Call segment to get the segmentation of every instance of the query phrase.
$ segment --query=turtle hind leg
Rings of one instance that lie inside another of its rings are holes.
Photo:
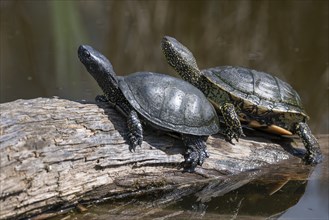
[[[207,137],[203,136],[185,135],[187,134],[183,135],[182,134],[182,139],[186,148],[186,150],[184,156],[185,160],[183,163],[184,171],[189,172],[194,172],[196,166],[198,165],[202,165],[205,159],[209,157],[208,153],[206,149],[206,141]]]
[[[301,122],[296,125],[295,131],[298,136],[300,136],[307,151],[306,155],[304,156],[304,160],[309,164],[317,164],[322,162],[323,158],[318,142],[314,136],[313,136],[309,127],[306,123],[302,122]]]
[[[234,105],[230,103],[225,103],[220,107],[221,113],[223,116],[225,123],[227,127],[224,132],[226,137],[225,140],[231,143],[233,138],[237,140],[236,141],[242,136],[244,137],[245,136],[243,132],[242,127],[237,114],[235,110]]]
[[[130,143],[130,147],[129,150],[132,151],[132,150],[135,151],[136,146],[141,146],[143,139],[143,130],[142,125],[140,121],[136,111],[132,110],[131,110],[128,115],[127,122],[129,132],[128,133],[128,138]]]

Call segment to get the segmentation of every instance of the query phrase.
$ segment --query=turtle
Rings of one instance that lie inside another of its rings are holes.
[[[95,49],[88,45],[81,45],[78,49],[78,57],[88,71],[97,82],[104,94],[103,96],[97,96],[96,100],[107,101],[127,119],[129,150],[134,151],[137,146],[141,146],[143,139],[143,126],[144,124],[163,131],[176,134],[181,138],[185,147],[185,151],[184,156],[185,160],[182,164],[185,171],[193,172],[198,164],[201,167],[204,161],[209,155],[206,149],[206,141],[209,135],[218,133],[219,129],[219,121],[217,113],[212,105],[201,91],[186,81],[164,74],[152,72],[138,72],[125,76],[117,76],[109,60],[102,54]]]
[[[289,135],[296,134],[301,138],[306,149],[306,152],[303,159],[308,164],[315,164],[320,163],[323,159],[318,141],[312,134],[311,130],[306,122],[309,118],[304,109],[299,95],[290,85],[277,77],[267,73],[244,67],[236,66],[221,66],[200,70],[191,51],[181,43],[172,37],[164,36],[161,42],[161,47],[167,61],[178,73],[182,78],[201,90],[215,107],[215,108],[225,125],[224,131],[225,139],[232,143],[232,139],[238,140],[241,136],[245,136],[242,129],[242,125],[280,135]]]

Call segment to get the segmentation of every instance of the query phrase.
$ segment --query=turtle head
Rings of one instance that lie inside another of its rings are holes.
[[[198,67],[195,58],[190,50],[174,38],[168,36],[164,36],[161,42],[161,44],[162,50],[166,58],[168,63],[178,72],[183,79],[192,83],[197,81],[200,77],[201,76],[201,72]]]
[[[110,96],[112,91],[113,90],[118,89],[118,81],[116,75],[110,62],[106,57],[96,50],[90,46],[86,45],[81,45],[78,49],[78,56],[81,62],[83,63],[87,70],[93,77],[97,82],[105,94],[105,95]]]

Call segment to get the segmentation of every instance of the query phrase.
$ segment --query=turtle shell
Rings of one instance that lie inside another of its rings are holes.
[[[240,67],[223,66],[219,67],[211,68],[201,71],[214,85],[227,92],[232,96],[243,101],[248,104],[257,106],[258,108],[269,109],[275,112],[286,112],[300,114],[307,116],[302,106],[301,99],[295,90],[287,83],[272,75],[251,69]]]
[[[128,102],[132,105],[134,109],[148,121],[160,128],[166,130],[170,130],[181,133],[197,135],[209,135],[217,133],[219,130],[218,119],[216,112],[202,92],[190,84],[184,81],[167,75],[148,72],[139,72],[119,79],[119,86]]]

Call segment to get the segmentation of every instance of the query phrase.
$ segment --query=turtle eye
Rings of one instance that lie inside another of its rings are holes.
[[[85,50],[84,52],[84,56],[87,58],[91,57],[90,56],[90,55],[89,51]]]

